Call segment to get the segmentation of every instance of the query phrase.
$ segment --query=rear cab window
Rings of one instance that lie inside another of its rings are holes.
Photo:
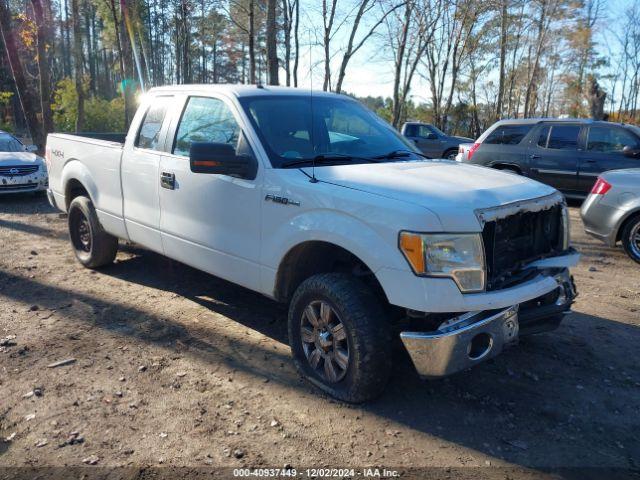
[[[142,121],[136,137],[134,145],[136,148],[154,150],[162,150],[161,131],[172,96],[160,96],[155,98],[148,108]]]

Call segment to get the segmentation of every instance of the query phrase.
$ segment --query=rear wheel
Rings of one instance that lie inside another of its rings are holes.
[[[69,207],[68,216],[68,224],[70,237],[73,249],[77,258],[86,268],[97,268],[112,263],[115,258],[118,247],[118,239],[104,231],[99,221],[91,200],[84,196],[78,196],[73,199]]]
[[[625,251],[631,259],[632,259],[640,264],[640,215],[636,215],[626,223],[621,234],[621,240]]]
[[[358,403],[377,397],[383,390],[389,378],[392,350],[390,330],[379,302],[367,286],[354,277],[346,274],[331,273],[316,275],[303,282],[296,291],[290,305],[288,320],[289,340],[296,366],[303,376],[319,388],[342,401]]]
[[[455,160],[456,157],[458,153],[458,149],[449,149],[451,150],[447,150],[444,154],[444,158],[451,160]]]

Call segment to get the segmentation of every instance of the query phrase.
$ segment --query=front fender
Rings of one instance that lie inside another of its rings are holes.
[[[310,241],[319,241],[333,244],[346,250],[358,258],[375,274],[383,267],[392,268],[396,270],[410,270],[397,246],[397,236],[386,236],[358,218],[334,210],[319,209],[300,213],[281,225],[267,237],[263,238],[261,255],[263,267],[262,288],[265,293],[270,295],[274,292],[277,274],[280,264],[290,250],[298,245]],[[380,282],[383,290],[387,291],[385,284]]]

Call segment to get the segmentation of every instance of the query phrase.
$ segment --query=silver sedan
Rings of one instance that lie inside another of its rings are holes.
[[[620,240],[626,253],[635,261],[640,263],[640,168],[636,169],[616,170],[606,172],[600,175],[594,185],[590,194],[583,204],[581,210],[581,215],[587,233],[603,241],[612,248]]]

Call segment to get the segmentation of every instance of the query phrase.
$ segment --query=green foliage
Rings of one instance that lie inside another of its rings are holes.
[[[9,117],[9,112],[11,105],[11,100],[13,96],[13,92],[4,91],[0,91],[0,130],[11,132],[13,132],[13,125]]]
[[[88,132],[121,132],[125,130],[124,119],[124,101],[121,97],[109,100],[95,96],[85,99],[85,123],[84,130]],[[75,131],[78,100],[74,81],[70,78],[65,78],[58,83],[54,96],[54,101],[52,105],[55,129],[58,131],[71,132]],[[88,91],[88,79],[85,79],[85,91]]]

